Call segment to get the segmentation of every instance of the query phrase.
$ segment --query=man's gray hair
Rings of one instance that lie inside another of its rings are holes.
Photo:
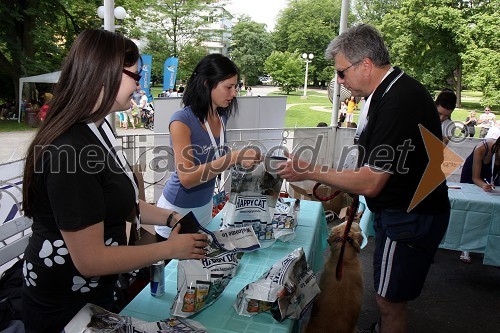
[[[381,67],[390,64],[390,60],[389,53],[379,32],[372,26],[365,24],[361,24],[348,29],[331,41],[325,52],[325,55],[328,60],[333,60],[337,54],[342,54],[346,59],[352,63],[358,62],[365,58],[369,58],[377,67]]]

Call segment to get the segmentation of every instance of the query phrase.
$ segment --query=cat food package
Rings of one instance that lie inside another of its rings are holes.
[[[215,252],[208,258],[196,260],[179,260],[177,270],[177,294],[170,310],[170,315],[186,318],[204,309],[214,302],[221,294],[235,274],[239,261],[238,253],[233,251],[220,251],[216,254]]]
[[[152,332],[173,333],[207,333],[206,328],[198,322],[190,319],[175,317],[160,320],[152,322],[146,322],[132,317],[119,315],[111,312],[91,303],[87,303],[73,318],[65,327],[63,332],[72,333],[107,332],[120,333],[148,333]]]
[[[254,230],[251,226],[244,226],[246,227],[234,228],[229,228],[217,231],[211,232],[218,247],[226,251],[246,252],[250,252],[256,250],[260,248],[260,243]]]
[[[208,235],[207,254],[207,258],[196,260],[179,260],[177,270],[177,294],[170,310],[171,315],[182,317],[188,317],[202,310],[214,302],[223,291],[236,272],[239,261],[239,253],[253,251],[260,248],[260,244],[252,227],[229,228],[213,232],[206,229],[199,224],[194,215],[191,211],[177,222],[181,225],[181,233],[204,233]]]
[[[264,163],[261,163],[251,169],[246,169],[239,166],[232,167],[230,171],[231,175],[231,191],[229,196],[229,200],[224,207],[224,215],[221,225],[221,229],[251,226],[254,230],[262,247],[267,247],[273,244],[275,240],[272,223],[272,218],[279,195],[283,180],[276,175],[265,170]]]
[[[298,213],[300,209],[300,200],[296,199],[289,201],[285,201],[281,198],[279,198],[276,204],[276,206],[272,221],[274,235],[275,239],[284,242],[288,242],[292,240],[296,237],[295,230],[297,225],[297,221]]]
[[[263,274],[260,279],[245,286],[238,294],[233,306],[239,315],[248,316],[252,316],[262,312],[268,311],[272,314],[273,318],[280,322],[287,318],[296,319],[300,319],[307,310],[320,291],[314,274],[308,265],[302,248],[298,248],[281,260],[273,265],[270,269]]]
[[[174,229],[178,223],[181,226],[180,233],[203,233],[208,235],[208,245],[204,248],[208,251],[207,256],[213,256],[225,251],[250,252],[259,249],[260,245],[259,241],[253,229],[249,226],[237,228],[232,228],[216,231],[211,231],[201,226],[192,212],[189,212],[178,221],[174,227]]]

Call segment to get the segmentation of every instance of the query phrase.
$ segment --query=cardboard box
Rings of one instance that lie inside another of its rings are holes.
[[[317,184],[313,181],[302,181],[300,182],[289,183],[289,188],[290,196],[297,199],[305,200],[320,201],[312,195],[314,185]],[[323,206],[325,211],[330,210],[334,212],[338,215],[343,207],[346,206],[345,202],[344,193],[341,193],[329,201],[322,201]],[[333,194],[335,190],[330,187],[322,185],[318,188],[317,193],[320,197],[325,197],[329,196]]]

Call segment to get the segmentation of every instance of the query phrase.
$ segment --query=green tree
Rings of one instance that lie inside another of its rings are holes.
[[[390,51],[392,63],[403,67],[406,72],[418,79],[430,90],[440,89],[447,86],[455,87],[460,73],[456,70],[461,67],[460,51],[464,49],[463,39],[458,38],[457,33],[465,23],[460,10],[454,6],[450,0],[401,0],[397,8],[384,16],[380,28]]]
[[[40,74],[59,69],[61,63],[75,37],[82,29],[90,27],[98,27],[100,23],[96,16],[97,1],[69,0],[28,0],[22,1],[0,0],[0,14],[2,18],[0,22],[0,75],[2,79],[2,96],[14,99],[18,95],[19,87],[19,78],[24,76]],[[36,97],[34,86],[26,90],[29,99]]]
[[[324,52],[329,43],[334,37],[338,35],[340,16],[341,0],[291,0],[286,8],[282,10],[278,18],[275,30],[273,37],[277,50],[282,51],[294,52],[296,51],[301,54],[305,52],[316,55],[311,64],[310,76],[316,85],[320,79],[324,85],[328,85],[333,72],[326,79],[324,73],[324,69],[331,64],[324,58]]]
[[[303,75],[305,69],[305,65],[298,52],[291,53],[287,51],[283,52],[277,51],[273,51],[265,62],[265,71],[272,76],[275,83],[279,86],[281,91],[285,92],[287,95],[302,85]]]
[[[239,68],[244,82],[249,85],[256,85],[258,76],[264,74],[264,63],[274,48],[271,38],[271,34],[266,31],[265,24],[254,22],[247,16],[242,16],[232,30],[232,40],[230,50],[230,56]]]
[[[257,23],[253,21],[247,16],[243,16],[236,25],[232,28],[232,42],[230,48],[230,55],[233,61],[238,65],[244,82],[249,85],[256,85],[258,76],[264,74],[264,65],[265,61],[274,48],[271,38],[271,34],[266,31],[265,24]]]
[[[207,55],[207,51],[205,47],[191,45],[187,45],[183,50],[182,54],[180,54],[179,59],[179,67],[178,71],[177,78],[180,82],[185,83],[188,79],[191,74],[198,63],[203,57]]]
[[[376,26],[380,26],[385,15],[391,11],[396,9],[400,1],[398,0],[356,0],[353,7],[357,22],[361,22],[369,24]]]
[[[163,62],[170,56],[179,57],[179,63],[177,78],[182,82],[188,78],[196,64],[207,52],[201,45],[202,41],[210,39],[212,32],[203,27],[219,19],[225,13],[210,4],[216,1],[196,0],[148,0],[132,3],[132,0],[127,0],[131,15],[133,19],[127,21],[126,28],[131,37],[141,40],[142,44],[141,51],[153,55],[153,79],[155,83],[163,82]],[[225,33],[225,29],[221,29],[217,34]],[[225,2],[221,2],[216,5],[221,7]]]
[[[135,25],[139,27],[132,30],[131,33],[134,37],[144,39],[149,42],[157,40],[158,36],[162,36],[167,40],[171,50],[171,56],[178,57],[182,50],[187,45],[199,45],[202,40],[207,36],[205,30],[200,28],[218,18],[218,11],[209,5],[210,1],[196,0],[148,0],[140,2],[141,6],[133,5],[131,12],[135,18]]]
[[[458,33],[466,39],[465,45],[465,49],[460,53],[463,61],[464,85],[471,89],[476,89],[483,92],[482,105],[500,106],[500,68],[498,65],[500,62],[500,32],[498,28],[500,25],[500,15],[498,15],[499,0],[480,2],[465,10],[471,15],[467,18],[467,22]]]

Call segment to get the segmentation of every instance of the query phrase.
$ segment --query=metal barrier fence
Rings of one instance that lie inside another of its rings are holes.
[[[288,152],[299,154],[303,158],[313,161],[317,164],[332,166],[335,154],[335,133],[344,131],[348,135],[340,135],[342,142],[353,136],[354,131],[346,131],[330,127],[314,127],[312,128],[275,128],[239,129],[227,130],[228,141],[227,145],[231,148],[240,148],[247,145],[254,145],[259,147],[265,152],[275,153],[284,146]],[[119,136],[125,156],[131,165],[137,165],[144,175],[146,198],[147,202],[156,202],[166,181],[174,170],[173,152],[169,142],[169,133],[152,133],[145,135],[129,135]]]

